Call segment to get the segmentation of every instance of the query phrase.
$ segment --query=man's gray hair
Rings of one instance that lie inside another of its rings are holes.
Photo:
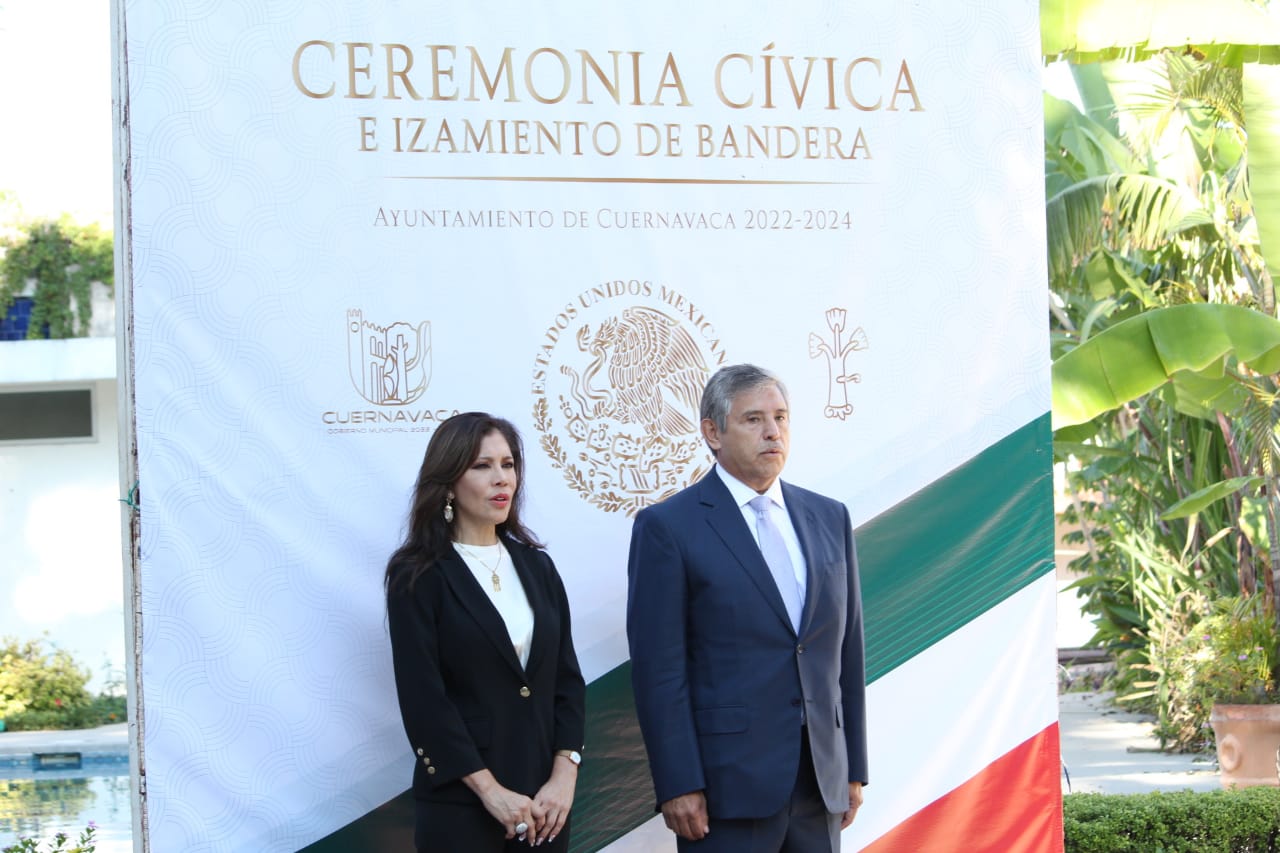
[[[700,401],[700,420],[711,420],[719,431],[726,431],[728,424],[728,418],[734,399],[741,393],[755,390],[765,385],[776,385],[789,406],[789,395],[783,382],[773,372],[751,364],[738,364],[722,367],[710,378],[705,387]]]

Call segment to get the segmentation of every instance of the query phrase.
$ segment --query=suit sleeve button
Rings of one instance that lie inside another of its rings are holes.
[[[424,754],[424,750],[421,748],[417,748],[416,752],[419,757],[422,757]]]
[[[433,766],[428,766],[426,772],[430,775],[434,775],[436,772],[436,768]]]
[[[526,698],[530,697],[531,693],[530,689],[526,686],[522,686],[520,689],[519,694],[521,697]]]

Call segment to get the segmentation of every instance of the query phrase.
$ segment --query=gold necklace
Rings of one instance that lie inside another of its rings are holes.
[[[466,554],[474,559],[490,572],[491,576],[491,581],[494,592],[501,592],[500,578],[497,570],[501,566],[504,549],[499,545],[496,563],[491,567],[479,554],[463,543],[457,542],[454,544],[463,549]]]

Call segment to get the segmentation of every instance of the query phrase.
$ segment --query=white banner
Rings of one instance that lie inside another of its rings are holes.
[[[623,10],[585,4],[378,2],[173,3],[123,0],[128,82],[129,183],[138,472],[143,498],[139,583],[148,837],[152,850],[294,851],[346,825],[408,788],[412,763],[394,699],[381,584],[385,559],[399,540],[414,476],[432,429],[453,412],[483,409],[514,420],[525,437],[528,520],[557,563],[569,589],[578,649],[588,680],[624,663],[625,550],[634,511],[689,483],[710,466],[697,432],[696,396],[719,365],[750,360],[777,371],[789,385],[795,425],[787,479],[843,499],[861,523],[1048,410],[1038,9],[1035,2],[738,4],[730,8],[658,0]]]

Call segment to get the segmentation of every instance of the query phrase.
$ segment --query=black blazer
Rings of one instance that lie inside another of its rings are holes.
[[[403,723],[416,758],[412,789],[416,798],[440,802],[477,803],[478,799],[460,778],[487,766],[502,786],[532,797],[550,776],[556,750],[583,748],[585,716],[585,686],[573,646],[567,596],[553,562],[545,552],[503,538],[533,611],[534,625],[527,668],[521,668],[502,618],[461,557],[452,549],[419,577],[412,590],[393,588],[388,595],[388,618],[396,685]]]

